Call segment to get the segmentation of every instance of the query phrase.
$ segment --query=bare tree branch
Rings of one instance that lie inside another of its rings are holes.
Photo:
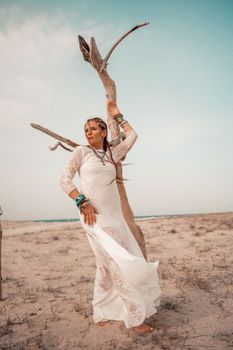
[[[102,65],[100,69],[100,73],[103,69],[106,69],[107,65],[107,61],[108,61],[113,51],[116,47],[124,38],[137,29],[144,26],[149,24],[149,22],[145,22],[141,24],[135,26],[119,38],[115,44],[112,47],[109,51],[105,58],[104,59],[102,63]]]
[[[74,151],[72,150],[74,149],[71,149],[65,146],[60,142],[58,142],[53,146],[49,146],[49,149],[52,151],[56,150],[60,145],[63,149],[64,149],[70,152]]]
[[[47,134],[52,137],[61,141],[75,148],[78,146],[80,145],[76,143],[75,142],[65,138],[62,136],[55,133],[48,129],[41,126],[40,125],[31,123],[31,126],[36,129],[42,132]],[[118,136],[111,141],[110,140],[109,144],[111,147],[116,145],[122,142],[120,141],[125,139],[125,135],[124,132],[120,132]],[[61,142],[57,142],[54,146],[49,146],[49,149],[52,151],[56,150],[58,146],[60,146],[66,150],[70,152],[74,151],[73,150],[68,148],[69,147],[64,146]]]
[[[36,129],[51,136],[52,137],[67,144],[72,147],[76,148],[76,147],[80,145],[78,144],[73,141],[63,137],[63,136],[60,135],[53,132],[48,129],[41,126],[37,124],[31,123],[31,126]]]

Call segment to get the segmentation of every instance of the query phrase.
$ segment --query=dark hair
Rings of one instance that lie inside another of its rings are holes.
[[[99,127],[103,130],[106,130],[106,135],[103,140],[103,148],[105,152],[108,150],[109,150],[110,156],[112,163],[115,165],[116,171],[117,174],[117,166],[114,160],[113,161],[112,152],[109,143],[107,139],[108,134],[108,130],[107,125],[105,121],[98,117],[94,117],[94,118],[87,119],[86,123],[85,124],[91,121],[95,121]],[[124,179],[118,176],[116,176],[116,179],[114,179],[109,183],[111,183],[115,180],[118,182],[120,182],[124,181]]]

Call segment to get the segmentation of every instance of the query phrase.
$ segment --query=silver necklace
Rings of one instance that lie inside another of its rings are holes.
[[[95,155],[99,158],[103,166],[105,166],[105,162],[109,162],[112,163],[112,161],[110,160],[108,155],[106,151],[102,150],[97,150],[94,148],[90,147],[93,151]]]
[[[93,148],[92,148],[96,156],[100,159],[102,164],[105,166],[105,162],[104,160],[106,153],[104,150],[97,150]]]

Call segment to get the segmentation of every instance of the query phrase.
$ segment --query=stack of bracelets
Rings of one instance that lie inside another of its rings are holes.
[[[75,200],[74,200],[78,208],[81,209],[85,208],[90,202],[91,201],[84,196],[86,195],[80,194],[79,194]]]
[[[122,128],[128,123],[128,121],[124,119],[123,115],[120,113],[116,115],[115,114],[114,118],[119,124]]]

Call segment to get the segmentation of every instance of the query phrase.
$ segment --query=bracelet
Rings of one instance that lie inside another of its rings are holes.
[[[115,114],[114,118],[122,128],[128,123],[128,121],[124,119],[123,115],[120,113],[116,115]]]
[[[86,206],[90,204],[90,200],[88,199],[84,201],[80,206],[81,209],[85,208]]]
[[[124,127],[128,122],[129,121],[125,120],[121,123],[120,124],[120,125],[123,129]]]
[[[119,113],[115,115],[114,118],[115,119],[116,119],[120,117],[122,117],[123,119],[123,117],[122,113]]]
[[[124,118],[122,114],[119,114],[114,117],[115,121],[118,121],[116,122],[120,123],[124,121]]]
[[[80,207],[81,203],[86,199],[85,196],[86,195],[81,194],[80,193],[76,199],[74,199],[74,200],[77,206]]]

